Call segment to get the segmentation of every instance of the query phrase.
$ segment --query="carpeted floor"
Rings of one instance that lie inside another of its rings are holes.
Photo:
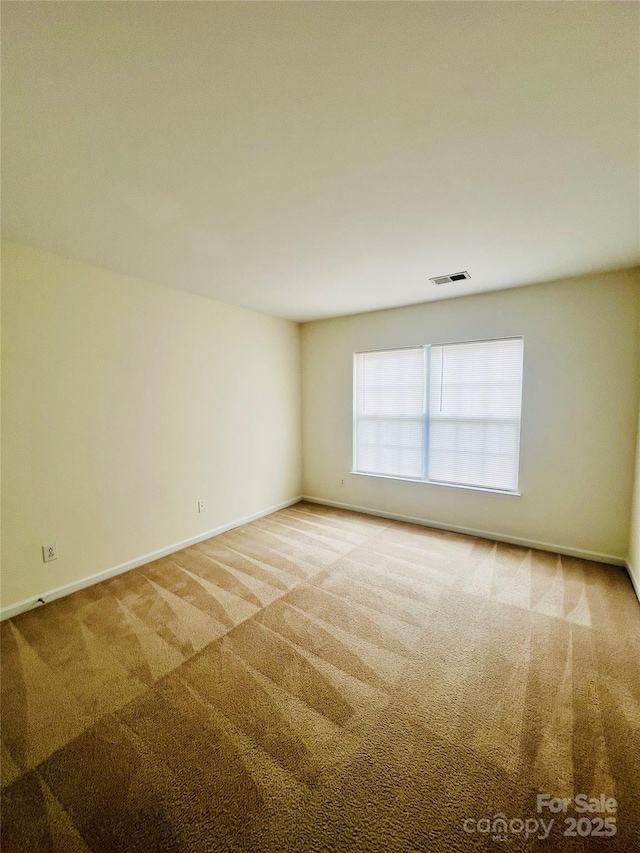
[[[619,568],[302,503],[2,623],[2,851],[230,851],[283,852],[534,850],[640,851],[640,609],[625,571]],[[616,798],[618,810],[580,813],[572,801],[565,812],[537,811],[536,794]]]

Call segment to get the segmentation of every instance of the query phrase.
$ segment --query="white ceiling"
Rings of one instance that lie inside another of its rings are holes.
[[[5,236],[117,271],[296,320],[333,316],[635,265],[639,262],[639,6],[635,3],[460,2],[360,3],[3,2],[3,229]],[[471,272],[472,280],[435,288],[428,278],[462,270]]]

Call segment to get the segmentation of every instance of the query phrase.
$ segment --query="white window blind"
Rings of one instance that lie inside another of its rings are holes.
[[[424,440],[423,442],[426,387],[424,348],[419,348],[357,353],[355,359],[355,427],[354,431],[355,471],[415,479],[423,478]]]
[[[523,345],[522,338],[507,339],[362,353],[357,353],[355,359],[354,471],[358,472],[448,484],[508,491],[517,491],[520,429]]]
[[[516,491],[518,483],[518,473],[523,343],[521,338],[430,347],[429,460],[428,469],[430,481]]]

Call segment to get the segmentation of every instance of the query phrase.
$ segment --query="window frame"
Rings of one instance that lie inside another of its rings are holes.
[[[352,455],[350,474],[358,476],[412,483],[416,484],[461,489],[503,495],[520,497],[520,455],[522,420],[522,407],[524,380],[524,335],[505,336],[467,340],[448,341],[439,343],[421,344],[371,349],[355,351],[352,358]],[[448,482],[439,480],[432,480],[427,476],[429,464],[429,440],[430,418],[429,410],[430,390],[430,352],[432,347],[443,347],[507,341],[518,340],[522,342],[522,363],[520,389],[520,414],[518,422],[518,436],[516,460],[516,486],[514,490]],[[423,478],[405,477],[398,475],[365,472],[356,470],[357,448],[357,374],[356,365],[358,356],[373,353],[389,352],[422,349],[424,353],[425,399],[426,403],[423,415]]]

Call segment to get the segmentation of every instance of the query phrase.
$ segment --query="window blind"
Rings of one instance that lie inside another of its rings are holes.
[[[355,421],[354,434],[355,468],[359,472],[422,480],[424,465],[424,426],[426,385],[424,348],[418,348],[359,353],[355,357]]]
[[[523,344],[522,338],[507,339],[360,353],[355,354],[354,471],[439,483],[511,491],[517,491],[520,426]]]
[[[514,491],[517,490],[520,424],[523,340],[509,339],[430,347],[430,381],[428,474],[430,481]]]

